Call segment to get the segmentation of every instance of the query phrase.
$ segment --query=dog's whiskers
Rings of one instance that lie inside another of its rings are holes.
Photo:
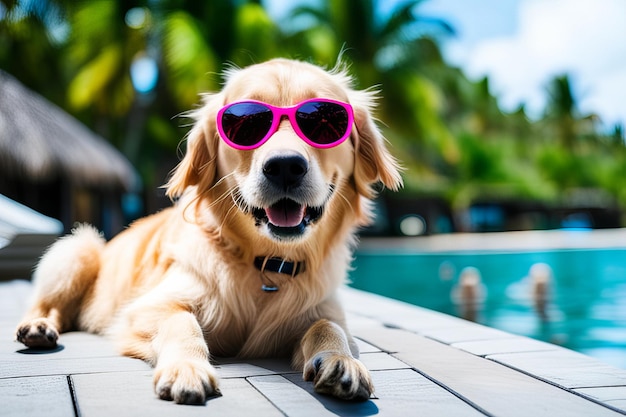
[[[248,204],[244,200],[239,188],[235,186],[233,186],[219,197],[220,202],[224,202],[224,200],[230,196],[233,203],[228,209],[223,217],[221,224],[221,227],[224,227],[224,225],[234,213],[238,210],[244,213],[248,213],[250,210]]]
[[[232,194],[237,188],[237,187],[238,186],[234,185],[233,186],[226,190],[218,197],[213,201],[210,203],[209,207],[212,207],[218,204],[220,204]],[[208,192],[214,189],[227,179],[229,177],[233,175],[234,175],[234,173],[230,173],[221,178],[217,181],[215,185],[212,186],[210,190],[206,190]]]
[[[210,188],[211,190],[220,185],[221,185],[221,183],[225,181],[232,176],[236,175],[234,171],[227,174],[222,177]]]
[[[233,190],[229,189],[230,190],[227,190],[209,204],[209,208],[211,208],[217,205],[221,204],[228,199],[228,197],[232,194]]]
[[[236,189],[231,190],[231,196],[235,206],[241,210],[241,211],[246,213],[250,211],[250,207],[249,206],[245,201],[244,197],[243,197],[239,188],[234,188]]]
[[[338,192],[337,190],[337,195],[343,200],[353,213],[355,213],[355,210],[350,200],[339,190]]]
[[[237,202],[233,196],[233,202],[236,203],[229,207],[227,211],[223,217],[220,227],[223,228],[228,219],[236,213],[237,209],[241,210],[242,211]]]

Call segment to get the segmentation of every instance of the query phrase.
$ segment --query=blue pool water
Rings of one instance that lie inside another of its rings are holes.
[[[467,314],[459,300],[457,287],[461,273],[471,267],[480,272],[481,283],[478,287],[477,308],[475,321],[498,329],[547,341],[590,355],[615,366],[626,368],[626,249],[580,249],[520,252],[516,253],[473,252],[443,253],[405,253],[389,249],[358,251],[350,278],[353,287],[376,293],[438,311],[459,316]],[[538,264],[547,264],[552,273],[545,310],[541,312],[534,305],[532,279],[528,277],[531,266]]]

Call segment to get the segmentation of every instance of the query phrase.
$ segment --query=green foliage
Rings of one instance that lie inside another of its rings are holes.
[[[234,22],[236,43],[242,48],[252,52],[256,60],[263,61],[279,55],[279,50],[278,45],[280,44],[278,28],[259,4],[253,3],[249,3],[243,5],[237,9]]]
[[[211,78],[208,74],[218,72],[220,68],[219,61],[210,47],[206,42],[200,29],[198,21],[185,11],[175,11],[164,18],[162,30],[162,53],[163,65],[162,69],[166,78],[168,89],[178,107],[182,109],[191,108],[198,100],[199,92],[208,91],[216,89],[218,85],[215,79]]]
[[[359,89],[377,85],[383,93],[377,117],[384,121],[383,129],[396,155],[405,167],[405,193],[445,196],[459,210],[481,199],[527,199],[551,202],[562,200],[579,189],[598,190],[625,207],[626,189],[620,185],[626,174],[626,154],[623,125],[606,134],[598,130],[596,116],[579,114],[567,75],[556,77],[548,88],[549,104],[542,120],[530,122],[521,106],[515,113],[502,113],[486,79],[473,81],[444,61],[436,38],[425,36],[427,26],[432,36],[451,34],[454,30],[444,21],[419,14],[420,0],[402,2],[386,17],[379,12],[383,0],[323,1],[295,8],[287,22],[274,22],[259,1],[241,0],[211,1],[169,0],[121,2],[110,0],[41,0],[37,2],[0,1],[0,67],[20,78],[24,83],[69,110],[124,151],[142,171],[146,185],[163,182],[153,177],[159,158],[174,154],[185,130],[178,127],[188,121],[172,118],[198,105],[200,92],[219,90],[221,82],[220,72],[228,65],[246,65],[278,56],[294,57],[332,67],[340,54],[349,64]],[[159,71],[158,85],[149,95],[141,95],[132,88],[130,66],[138,56],[155,57]],[[127,24],[129,13],[143,18]]]
[[[109,44],[102,49],[98,55],[84,65],[71,82],[68,91],[69,105],[78,111],[90,106],[96,106],[114,114],[123,114],[129,110],[132,100],[132,86],[128,77],[124,77],[120,80],[117,76],[121,71],[122,53],[121,47],[117,44]],[[111,89],[115,89],[117,93],[111,94]]]

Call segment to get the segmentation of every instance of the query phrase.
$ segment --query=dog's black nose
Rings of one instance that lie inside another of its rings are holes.
[[[308,162],[302,155],[295,153],[289,154],[281,154],[270,157],[265,163],[263,167],[263,173],[268,180],[277,186],[284,190],[298,186],[308,171],[309,167]]]

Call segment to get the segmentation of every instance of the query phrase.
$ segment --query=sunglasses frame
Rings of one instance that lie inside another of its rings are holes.
[[[311,98],[289,107],[278,107],[264,102],[253,100],[244,100],[230,103],[220,109],[217,115],[216,120],[218,130],[221,137],[229,146],[239,150],[252,150],[258,148],[268,141],[271,137],[278,129],[285,115],[288,118],[292,127],[297,135],[308,144],[316,148],[325,149],[337,146],[344,142],[351,134],[354,121],[354,112],[352,106],[348,103],[326,98]],[[347,128],[345,133],[337,140],[327,144],[320,144],[315,142],[308,138],[300,128],[297,122],[296,115],[298,109],[307,104],[316,102],[337,104],[345,109],[347,114]],[[253,145],[239,145],[228,138],[223,128],[222,119],[227,110],[233,106],[239,104],[255,104],[264,106],[272,112],[272,124],[263,138],[258,142]]]

